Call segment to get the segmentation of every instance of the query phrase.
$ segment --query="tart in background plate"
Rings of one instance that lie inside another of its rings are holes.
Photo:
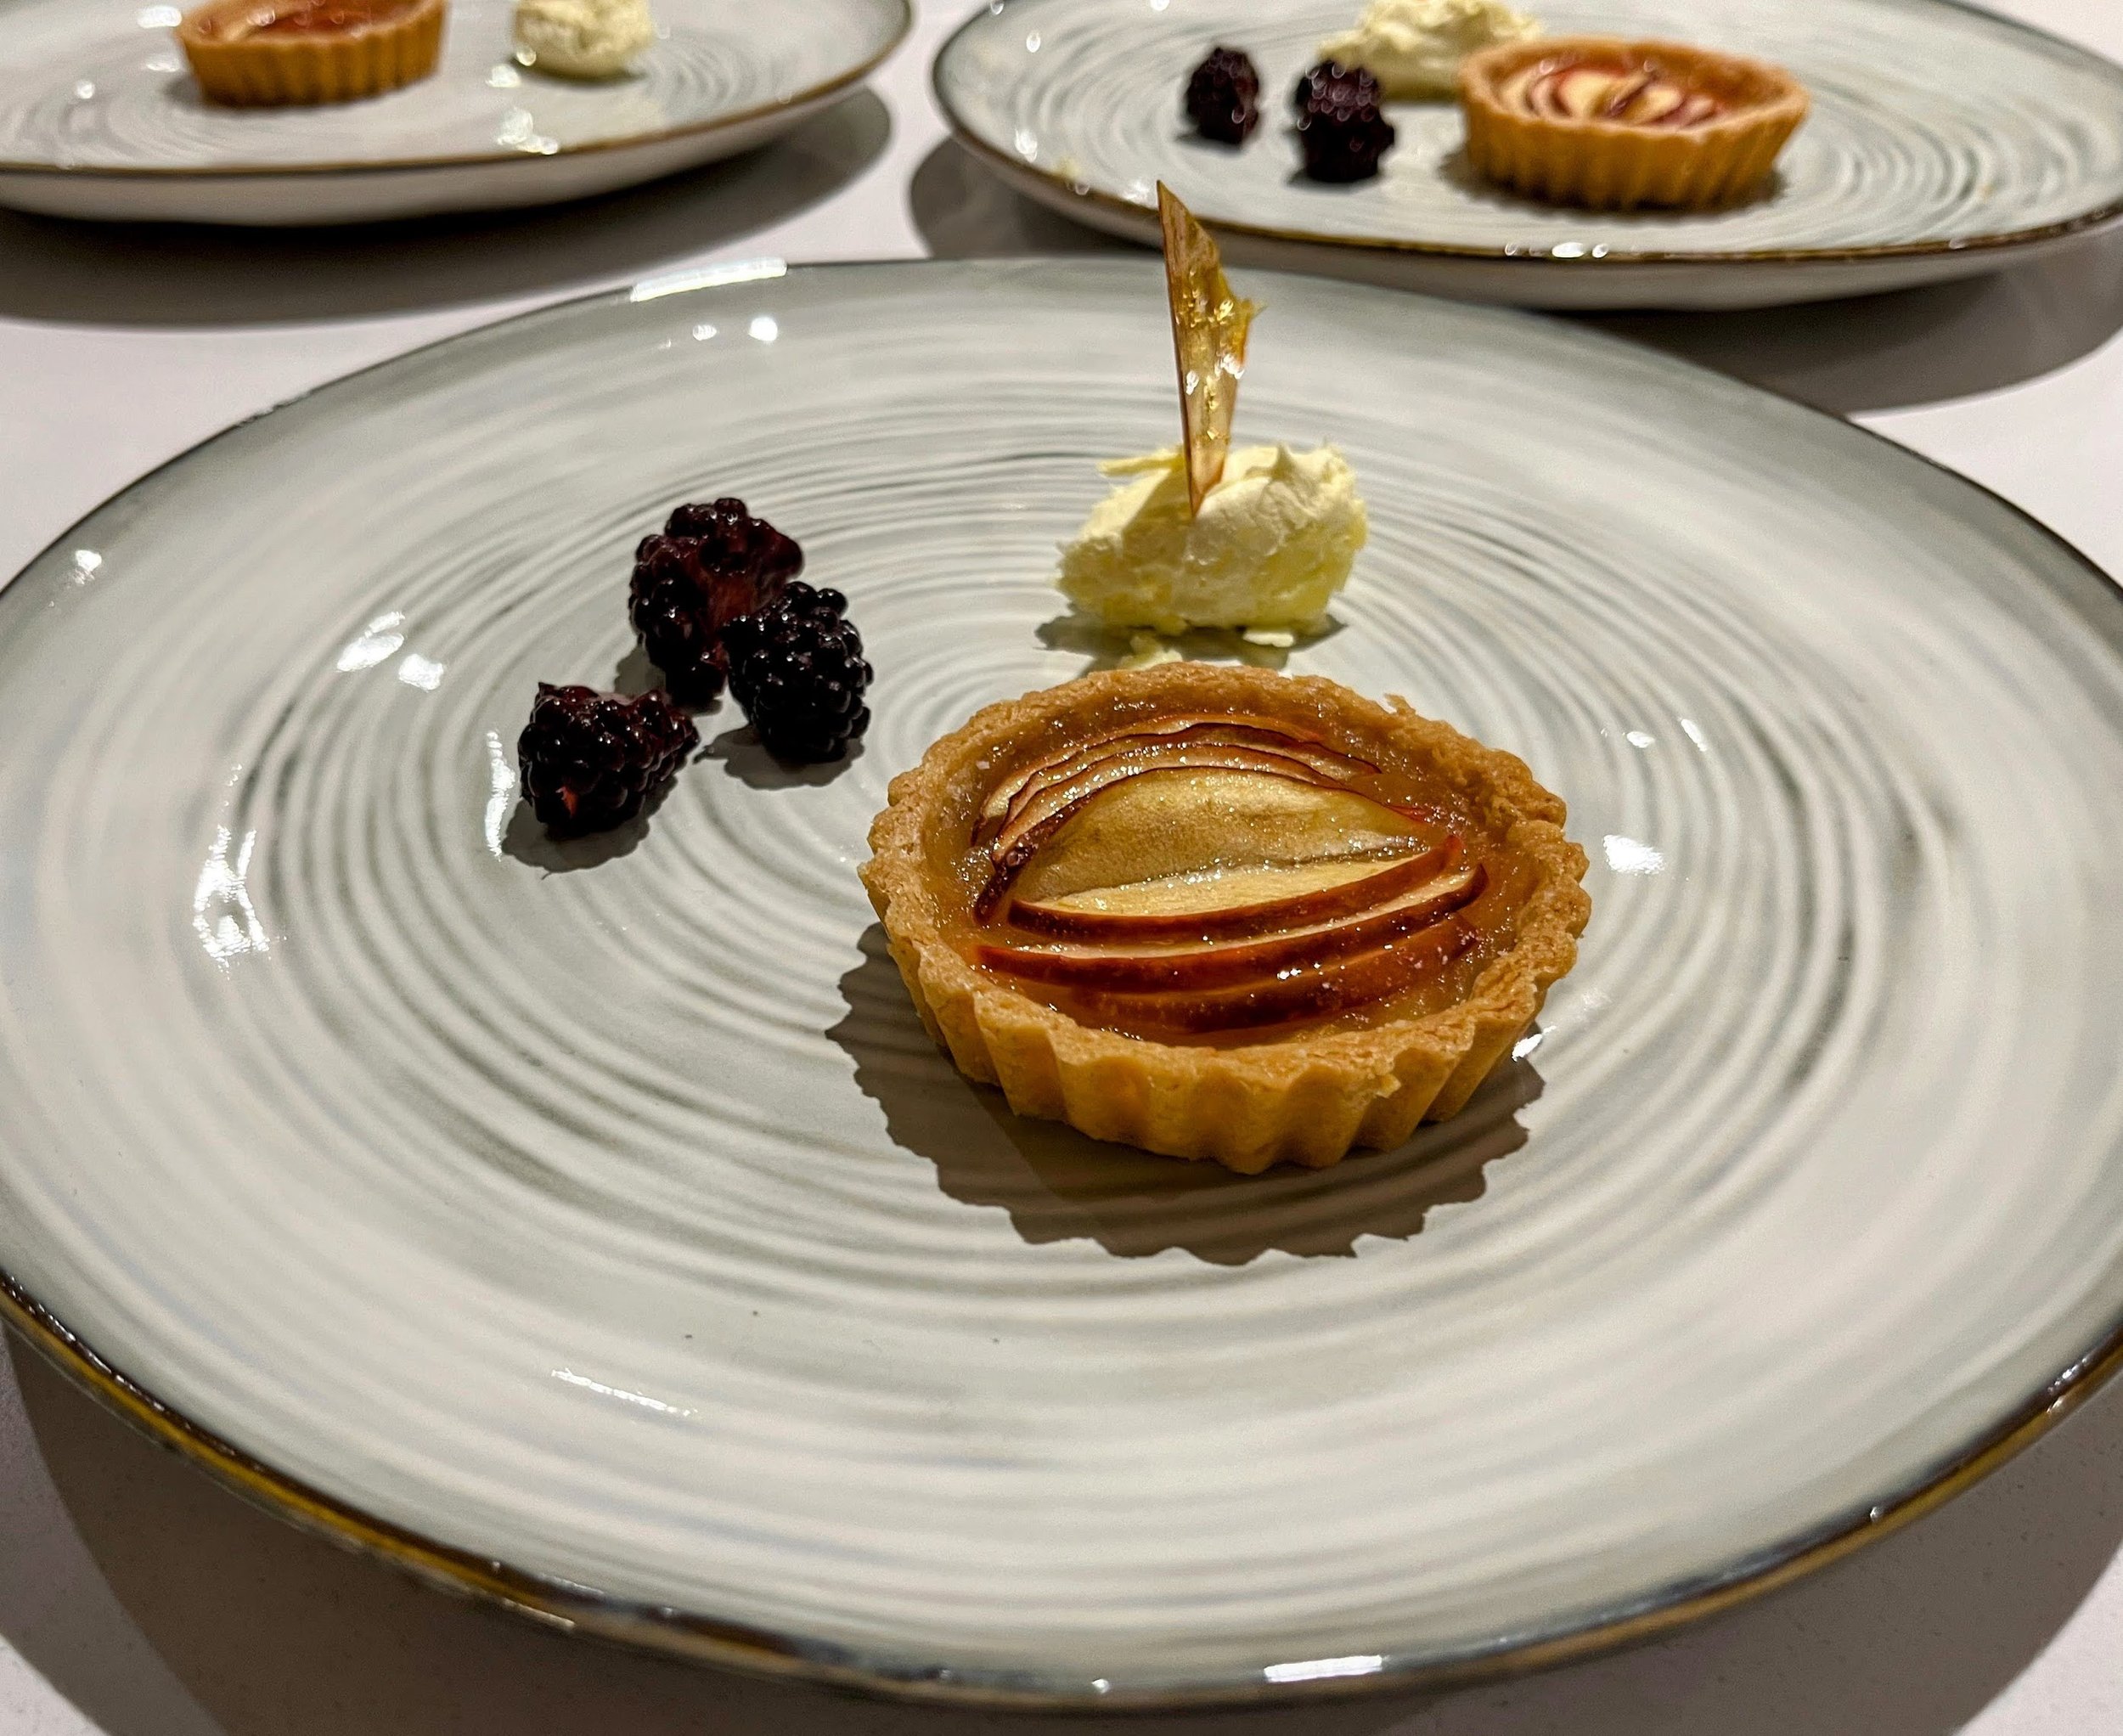
[[[1458,76],[1469,163],[1484,177],[1533,198],[1609,211],[1649,206],[1707,210],[1738,202],[1759,189],[1809,109],[1807,93],[1789,74],[1767,63],[1670,42],[1579,37],[1509,42],[1469,57]]]
[[[215,0],[185,14],[176,32],[202,92],[211,101],[234,106],[279,106],[343,102],[383,93],[426,77],[436,69],[448,10],[443,0]]]

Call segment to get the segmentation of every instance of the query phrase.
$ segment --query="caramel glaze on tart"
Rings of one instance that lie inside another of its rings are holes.
[[[1018,1113],[1065,1120],[1090,1135],[1254,1173],[1279,1160],[1324,1166],[1357,1145],[1397,1145],[1420,1120],[1454,1114],[1535,1017],[1547,988],[1569,967],[1588,911],[1583,852],[1563,836],[1563,806],[1517,761],[1395,703],[1382,707],[1323,679],[1185,663],[1097,674],[983,711],[893,782],[863,875],[923,1022],[970,1077],[1000,1085]]]
[[[1573,37],[1512,42],[1469,57],[1459,75],[1469,162],[1483,176],[1531,197],[1608,210],[1648,206],[1706,209],[1736,202],[1759,189],[1809,106],[1804,87],[1774,65],[1678,44]]]
[[[389,91],[430,75],[438,59],[445,18],[445,0],[213,0],[184,16],[177,32],[203,93],[213,101],[236,106],[290,105],[352,100]]]

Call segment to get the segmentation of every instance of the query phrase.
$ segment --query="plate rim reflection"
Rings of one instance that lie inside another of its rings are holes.
[[[0,1265],[0,1322],[106,1410],[263,1511],[430,1586],[563,1632],[589,1636],[645,1653],[770,1677],[836,1687],[890,1699],[1003,1711],[1189,1711],[1456,1688],[1571,1665],[1653,1639],[1788,1585],[1935,1510],[2016,1457],[2123,1372],[2123,1309],[2094,1339],[1990,1426],[1915,1474],[1710,1575],[1695,1575],[1530,1633],[1497,1635],[1439,1656],[1384,1655],[1266,1662],[1222,1677],[1139,1687],[1044,1669],[965,1668],[866,1654],[849,1645],[629,1598],[514,1566],[380,1518],[274,1468],[200,1423],[100,1354],[6,1267]],[[1000,286],[1033,265],[1085,273],[1154,271],[1154,261],[860,261],[786,267],[778,259],[708,269],[707,283],[656,279],[549,304],[447,335],[320,384],[277,405],[267,415],[391,369],[417,371],[431,352],[482,342],[504,330],[668,295],[713,297],[775,276],[814,279],[870,273],[987,278]],[[1788,395],[1664,356],[1669,365],[1775,401],[1862,437],[2001,509],[2123,601],[2123,585],[2063,536],[2003,496],[1923,454]],[[254,431],[256,417],[234,423],[145,472],[56,535],[0,589],[0,612],[28,605],[13,586],[56,553],[74,544],[88,522],[222,441]],[[1482,316],[1567,327],[1578,341],[1642,356],[1642,346],[1576,324],[1514,310],[1488,309]]]

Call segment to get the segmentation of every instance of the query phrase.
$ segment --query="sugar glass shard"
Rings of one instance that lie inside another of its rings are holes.
[[[1224,273],[1217,244],[1182,202],[1161,182],[1157,187],[1169,301],[1180,390],[1191,511],[1198,512],[1207,494],[1222,477],[1228,453],[1237,394],[1243,372],[1248,331],[1258,307],[1234,294]]]

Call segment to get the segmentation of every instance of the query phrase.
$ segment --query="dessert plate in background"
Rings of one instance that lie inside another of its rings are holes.
[[[2030,28],[1948,0],[1547,0],[1529,7],[1551,33],[1664,37],[1769,59],[1793,71],[1811,93],[1812,113],[1782,155],[1771,191],[1752,205],[1715,213],[1592,213],[1533,202],[1484,183],[1463,163],[1461,116],[1456,102],[1388,104],[1399,138],[1374,182],[1322,187],[1299,174],[1288,93],[1322,40],[1354,22],[1360,0],[995,0],[946,42],[933,68],[938,98],[960,139],[1019,190],[1089,225],[1155,244],[1155,184],[1162,178],[1214,229],[1233,262],[1316,271],[1467,297],[1549,307],[1748,307],[1820,299],[1946,280],[2013,263],[2114,222],[2123,211],[2123,68]],[[1180,105],[1189,70],[1216,43],[1247,48],[1262,74],[1262,124],[1239,150],[1195,138]]]
[[[1025,1703],[1161,1704],[1466,1677],[1636,1637],[1823,1559],[1959,1488],[2109,1372],[2123,1325],[2123,598],[2078,555],[1996,499],[1851,426],[1630,346],[1513,314],[1263,273],[1238,436],[1339,442],[1368,496],[1373,534],[1326,634],[1287,662],[1416,706],[1528,758],[1592,854],[1593,920],[1536,1036],[1456,1120],[1329,1170],[1236,1178],[1016,1119],[922,1034],[855,873],[888,780],[983,703],[1075,675],[1102,643],[1059,618],[1055,549],[1107,489],[1094,461],[1173,437],[1170,330],[1154,259],[812,268],[695,291],[661,282],[485,330],[356,376],[236,428],[141,482],[72,529],[0,599],[0,1285],[17,1327],[119,1407],[282,1511],[448,1582],[649,1647],[901,1692]],[[624,612],[632,546],[676,501],[736,493],[805,545],[808,579],[846,591],[878,673],[863,750],[842,767],[777,770],[728,708],[646,823],[598,843],[553,846],[516,802],[513,747],[538,682],[640,679]]]
[[[0,205],[73,217],[276,225],[344,223],[553,203],[632,185],[758,146],[854,88],[901,41],[911,24],[910,0],[823,0],[747,7],[726,0],[655,0],[662,36],[632,74],[602,83],[568,81],[523,70],[515,64],[511,0],[450,0],[441,62],[432,76],[373,99],[328,106],[229,110],[201,99],[172,32],[181,8],[127,0],[0,0]]]

